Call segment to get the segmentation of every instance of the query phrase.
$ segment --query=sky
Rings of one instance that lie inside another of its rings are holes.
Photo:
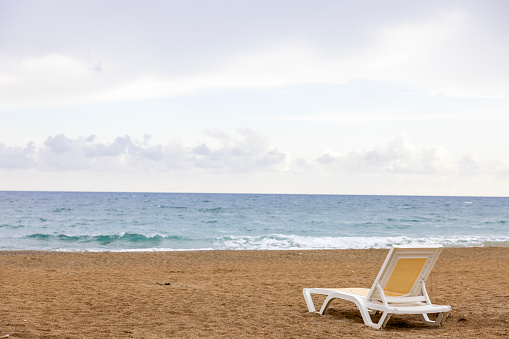
[[[509,196],[509,0],[391,0],[383,1],[351,0],[211,0],[168,1],[90,0],[62,1],[43,0],[1,0],[0,5],[0,190],[333,194]]]

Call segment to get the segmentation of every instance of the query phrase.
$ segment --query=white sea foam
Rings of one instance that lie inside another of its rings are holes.
[[[381,248],[387,248],[393,245],[441,245],[445,247],[471,247],[494,246],[505,246],[509,244],[509,238],[504,237],[498,238],[468,237],[428,238],[413,238],[404,236],[398,237],[318,237],[291,235],[274,234],[265,236],[229,236],[216,238],[214,244],[217,249],[234,250],[266,250],[329,249],[358,249]]]
[[[209,247],[189,248],[162,247],[119,249],[89,248],[85,249],[67,248],[62,248],[54,249],[55,251],[72,252],[155,252],[196,251],[231,250],[310,250],[343,249],[381,249],[388,248],[393,245],[420,246],[430,246],[441,245],[445,247],[509,247],[509,238],[504,237],[500,238],[464,237],[440,238],[432,238],[386,237],[382,238],[378,237],[315,237],[291,235],[272,234],[267,236],[227,236],[216,238],[213,242],[213,246]]]
[[[90,252],[94,253],[99,252],[113,252],[117,253],[132,252],[172,252],[195,251],[213,251],[215,248],[195,248],[191,249],[181,248],[148,248],[126,249],[118,249],[106,250],[97,248],[93,248],[85,250],[81,250],[72,248],[60,248],[53,251],[60,252]]]

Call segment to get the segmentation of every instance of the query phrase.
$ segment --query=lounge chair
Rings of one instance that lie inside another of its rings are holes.
[[[443,247],[425,247],[427,248],[394,246],[390,250],[371,288],[304,288],[303,293],[309,312],[316,312],[311,294],[317,294],[327,296],[318,314],[325,314],[331,302],[336,298],[354,302],[359,309],[365,324],[376,329],[384,328],[392,314],[419,314],[425,324],[433,326],[442,326],[451,310],[450,306],[432,304],[426,291],[425,282]],[[373,322],[370,315],[378,311],[383,313],[377,323]],[[435,320],[430,320],[427,314],[438,314]]]

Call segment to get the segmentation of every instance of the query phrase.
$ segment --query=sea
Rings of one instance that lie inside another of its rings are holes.
[[[82,192],[20,192],[0,191],[0,250],[88,251],[93,252],[227,250],[287,250],[387,248],[393,245],[441,245],[445,247],[466,247],[509,246],[509,198],[499,197],[370,196],[358,195],[226,194],[186,193],[104,193]]]

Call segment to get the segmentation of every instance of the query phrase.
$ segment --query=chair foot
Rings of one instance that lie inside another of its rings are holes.
[[[449,314],[449,312],[441,312],[443,313],[439,313],[437,317],[434,321],[430,319],[429,318],[427,314],[421,314],[421,319],[426,325],[433,326],[443,326],[444,323]]]

